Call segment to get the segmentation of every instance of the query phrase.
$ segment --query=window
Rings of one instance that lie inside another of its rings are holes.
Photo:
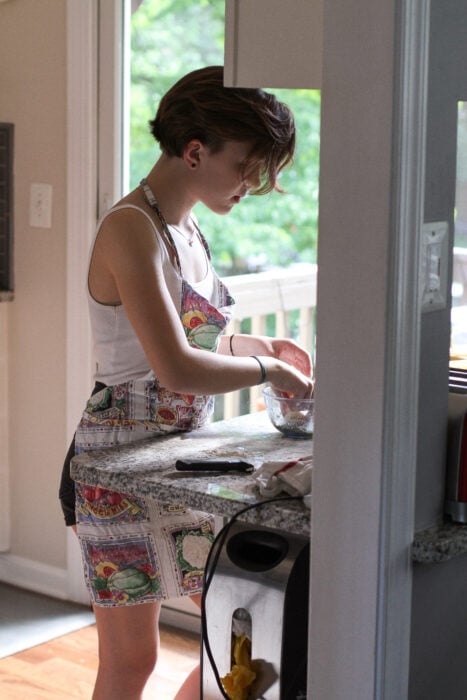
[[[287,193],[248,198],[226,217],[219,217],[199,204],[196,211],[203,229],[207,234],[216,268],[224,276],[258,271],[276,266],[282,267],[304,262],[316,262],[319,160],[320,92],[316,90],[273,90],[277,96],[292,108],[297,123],[298,143],[294,165],[282,174],[281,183]],[[153,118],[160,98],[173,83],[186,73],[199,67],[224,63],[224,0],[203,0],[194,4],[191,0],[145,0],[133,3],[131,21],[130,62],[130,89],[129,188],[133,188],[152,167],[159,153],[148,128],[148,121]]]

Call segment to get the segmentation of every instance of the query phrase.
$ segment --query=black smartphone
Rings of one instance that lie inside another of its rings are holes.
[[[251,473],[255,470],[253,465],[242,460],[236,459],[214,459],[210,460],[195,459],[193,460],[177,460],[176,463],[175,468],[180,471],[203,472],[227,472],[234,471],[246,473]]]

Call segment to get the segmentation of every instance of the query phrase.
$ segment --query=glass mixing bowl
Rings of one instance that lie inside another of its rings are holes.
[[[287,398],[277,394],[271,386],[266,386],[262,392],[268,416],[273,426],[287,437],[296,438],[312,438],[313,434],[314,420],[314,399]]]

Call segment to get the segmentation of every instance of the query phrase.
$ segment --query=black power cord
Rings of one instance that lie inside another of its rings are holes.
[[[220,692],[223,698],[230,700],[222,685],[219,672],[215,663],[208,637],[206,613],[206,599],[219,559],[221,552],[229,532],[233,524],[237,521],[240,516],[249,511],[267,504],[281,501],[294,500],[302,500],[302,496],[282,496],[272,498],[247,506],[239,511],[224,525],[215,538],[208,554],[205,566],[203,588],[201,600],[201,621],[202,637],[205,649]]]

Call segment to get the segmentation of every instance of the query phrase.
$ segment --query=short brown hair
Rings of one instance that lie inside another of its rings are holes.
[[[292,111],[272,94],[259,89],[225,87],[223,83],[223,66],[212,66],[190,72],[173,85],[162,98],[155,117],[150,123],[150,130],[163,152],[170,156],[182,156],[184,147],[191,139],[198,139],[214,152],[220,151],[226,141],[248,142],[253,145],[246,166],[252,163],[260,163],[261,183],[251,194],[263,194],[274,189],[282,191],[277,182],[278,173],[292,161],[295,148],[295,127]]]

